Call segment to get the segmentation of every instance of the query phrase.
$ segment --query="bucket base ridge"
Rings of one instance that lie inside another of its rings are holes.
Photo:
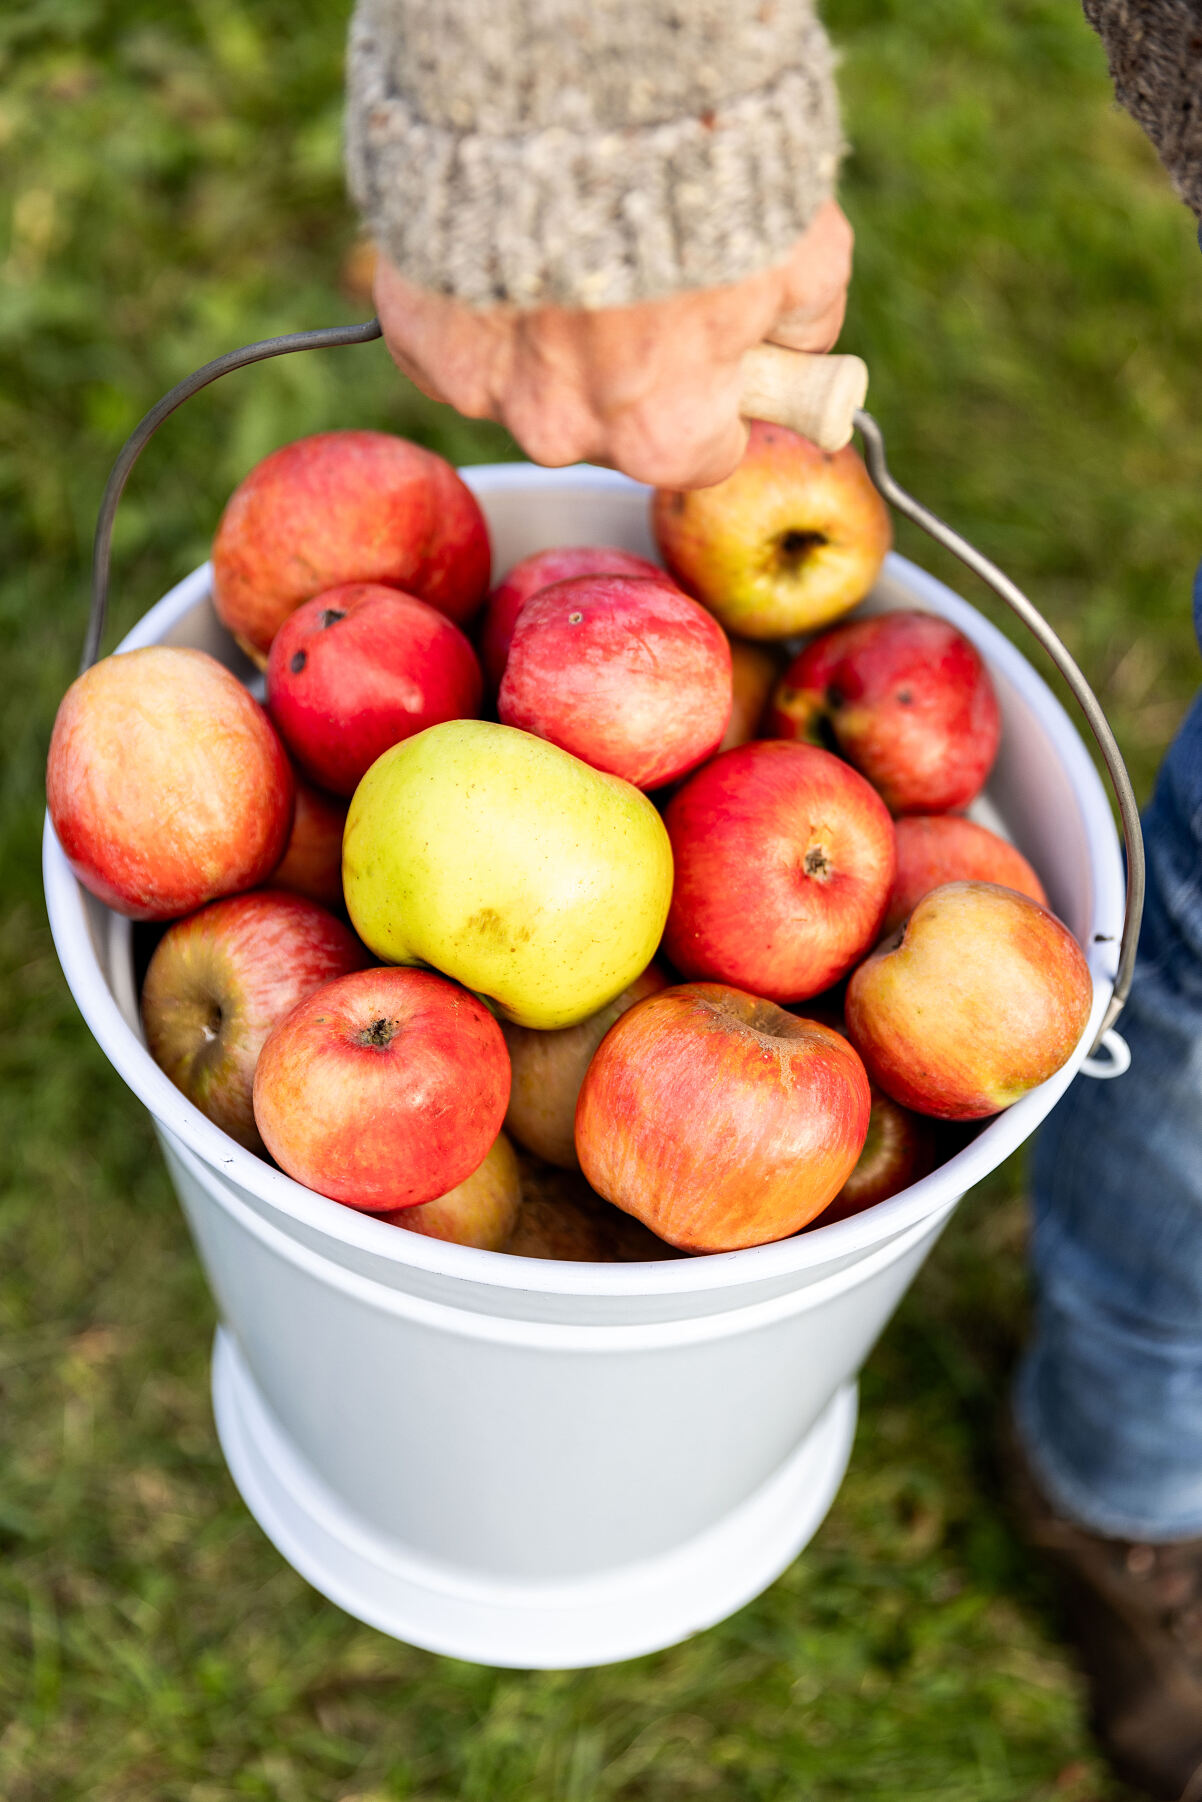
[[[296,1451],[266,1405],[231,1335],[219,1327],[213,1348],[212,1393],[218,1436],[236,1487],[264,1533],[308,1583],[355,1618],[415,1647],[491,1666],[533,1669],[590,1667],[629,1659],[676,1643],[724,1618],[763,1591],[808,1543],[827,1514],[850,1460],[858,1406],[856,1385],[844,1385],[784,1464],[746,1500],[706,1531],[669,1553],[578,1582],[517,1584],[439,1565],[387,1540],[353,1515]]]

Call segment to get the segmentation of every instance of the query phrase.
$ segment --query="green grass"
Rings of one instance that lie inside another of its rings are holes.
[[[25,0],[0,22],[0,618],[7,690],[0,802],[2,1022],[0,1037],[0,1391],[8,1452],[0,1477],[0,1794],[9,1802],[220,1802],[240,1796],[295,1802],[666,1802],[711,1796],[750,1802],[1095,1802],[1118,1795],[1091,1750],[1072,1664],[1058,1643],[1045,1587],[1006,1528],[993,1461],[993,1431],[1025,1311],[1020,1173],[1005,1171],[967,1202],[869,1364],[854,1465],[831,1517],[805,1556],[755,1605],[684,1647],[605,1672],[534,1676],[477,1669],[418,1653],[355,1625],[304,1587],[249,1522],[217,1454],[206,1391],[212,1310],[144,1117],[93,1046],[62,986],[43,918],[37,860],[44,746],[83,633],[90,528],[109,463],[134,420],[168,385],[211,355],[260,335],[364,316],[339,279],[354,230],[339,171],[341,9],[297,0]],[[845,341],[873,365],[872,399],[900,479],[1002,562],[1051,614],[1098,685],[1144,793],[1199,673],[1187,616],[1190,572],[1202,549],[1202,267],[1191,226],[1134,127],[1112,109],[1100,49],[1068,0],[829,0],[852,143],[844,194],[858,231],[858,277]],[[351,422],[405,430],[462,461],[513,453],[502,433],[470,426],[413,396],[371,346],[241,372],[167,426],[137,470],[117,536],[114,636],[203,555],[222,499],[255,457],[300,432]],[[902,546],[948,572],[906,531]]]

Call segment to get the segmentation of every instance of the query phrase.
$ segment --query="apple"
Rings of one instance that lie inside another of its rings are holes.
[[[542,550],[527,556],[514,565],[490,596],[480,632],[478,648],[487,681],[495,692],[501,682],[517,617],[526,600],[552,583],[582,575],[615,574],[664,579],[664,571],[646,558],[618,547],[573,545]]]
[[[513,1147],[502,1131],[480,1165],[448,1193],[424,1203],[381,1215],[383,1220],[418,1234],[494,1252],[504,1247],[517,1222],[523,1197],[518,1165]]]
[[[770,699],[782,669],[783,657],[777,647],[733,638],[730,643],[732,669],[732,708],[729,722],[718,749],[722,751],[747,743],[757,737]]]
[[[869,1084],[860,1060],[845,1037],[743,991],[721,984],[702,983],[669,988],[635,1005],[610,1029],[589,1066],[576,1109],[576,1144],[582,1171],[592,1187],[676,1248],[697,1253],[732,1250],[784,1238],[798,1231],[833,1199],[851,1173],[865,1141],[870,1111]]]
[[[860,965],[847,985],[846,1016],[848,1030],[874,1082],[902,1106],[946,1120],[972,1120],[999,1112],[1055,1073],[1070,1057],[1089,1021],[1093,990],[1087,961],[1069,930],[1042,905],[1010,889],[978,881],[958,881],[936,889],[919,901],[906,924]]]
[[[138,920],[163,920],[187,913],[210,900],[263,883],[279,861],[289,836],[294,800],[292,769],[268,717],[231,673],[204,651],[157,645],[107,657],[75,679],[59,706],[50,743],[47,774],[48,811],[64,853],[81,884],[115,910]]]
[[[851,1217],[887,1199],[929,1174],[939,1161],[935,1131],[930,1120],[899,1105],[875,1085],[870,1085],[871,1107],[867,1138],[853,1171],[833,1201],[812,1224],[813,1228]]]
[[[457,720],[428,729],[388,750],[368,771],[351,802],[344,841],[344,891],[352,922],[368,947],[390,962],[423,962],[491,999],[505,1018],[543,1030],[573,1025],[611,1001],[646,968],[659,942],[672,893],[672,857],[666,829],[653,804],[629,782],[595,770],[554,745],[500,723]]]
[[[865,596],[874,583],[892,540],[889,512],[852,446],[829,454],[785,427],[752,421],[748,448],[737,470],[722,483],[695,491],[656,490],[652,508],[653,531],[667,568],[684,589],[706,605],[730,633],[753,639],[779,639],[816,629],[841,616]]]
[[[677,1256],[675,1251],[631,1216],[603,1201],[577,1173],[549,1167],[527,1156],[520,1159],[523,1199],[517,1221],[502,1250],[510,1255],[556,1260],[615,1263],[663,1261]]]
[[[341,909],[343,902],[341,872],[342,841],[347,809],[346,800],[328,795],[298,776],[295,782],[295,807],[291,832],[282,858],[270,878],[272,886],[304,895],[328,908]]]
[[[896,820],[897,870],[882,929],[886,934],[902,923],[926,893],[951,881],[973,878],[1013,889],[1045,905],[1047,898],[1041,881],[1029,862],[1015,847],[984,826],[956,814],[908,815]]]
[[[686,977],[724,981],[778,1003],[801,1001],[836,983],[876,940],[895,870],[894,828],[886,808],[869,784],[844,762],[819,748],[776,741],[757,741],[721,754],[686,781],[669,802],[665,816],[677,873],[664,943],[667,958]]]
[[[193,1104],[238,1142],[254,1152],[264,1148],[253,1118],[252,1085],[260,1050],[274,1025],[308,994],[334,978],[367,968],[370,959],[349,929],[314,901],[271,888],[213,902],[169,927],[152,953],[143,984],[141,1009],[146,1041],[156,1062]]]
[[[578,1024],[555,1031],[541,1031],[507,1023],[503,1027],[512,1067],[512,1086],[506,1125],[511,1135],[530,1151],[554,1165],[567,1169],[578,1169],[574,1138],[575,1109],[580,1085],[598,1045],[616,1019],[639,1000],[668,986],[666,977],[653,963],[613,1001]]]
[[[303,603],[286,619],[273,640],[266,669],[270,713],[291,752],[308,775],[326,789],[348,797],[376,758],[392,745],[435,723],[479,714],[483,680],[471,643],[445,614],[403,592],[377,584],[357,583],[331,589]]]
[[[480,1000],[431,971],[372,968],[335,979],[301,1001],[273,1028],[260,1053],[253,1086],[254,1118],[267,1149],[289,1175],[322,1194],[366,1212],[389,1213],[444,1197],[480,1166],[500,1132],[509,1095],[509,1060],[499,1025]]]
[[[213,599],[219,617],[248,652],[261,664],[283,619],[308,598],[348,582],[374,582],[406,590],[460,623],[472,618],[488,586],[490,548],[486,523],[476,500],[447,462],[433,453],[392,434],[360,430],[336,430],[308,436],[280,448],[258,463],[236,488],[223,513],[213,546]]]
[[[999,707],[989,674],[971,641],[946,621],[920,612],[901,610],[843,624],[813,640],[790,665],[776,691],[768,725],[772,735],[829,744],[873,783],[894,813],[937,813],[966,806],[981,789],[997,755],[1001,728]]]
[[[685,774],[717,750],[733,706],[729,641],[713,617],[663,577],[581,576],[546,587],[524,604],[516,623],[498,698],[499,720],[560,746],[592,765],[646,789],[657,788]]]

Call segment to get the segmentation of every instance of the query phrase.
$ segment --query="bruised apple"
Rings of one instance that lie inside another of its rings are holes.
[[[260,1051],[273,1026],[303,998],[332,979],[365,968],[371,960],[349,929],[317,903],[298,895],[267,889],[215,902],[170,926],[158,943],[148,965],[141,997],[142,1020],[150,1053],[178,1088],[210,1119],[251,1151],[263,1149],[252,1111],[252,1083]]]
[[[730,718],[732,699],[731,656],[727,638],[713,616],[663,577],[583,576],[549,586],[525,603],[517,620],[498,697],[500,721],[552,742],[592,765],[648,790],[663,786],[696,767],[716,750]]]
[[[945,1120],[972,1120],[998,1113],[1055,1073],[1070,1057],[1088,1023],[1094,990],[1086,959],[1069,930],[1042,905],[1010,889],[978,881],[961,881],[937,888],[918,902],[907,923],[859,966],[849,981],[845,1005],[848,1031],[874,1082],[904,1106]]]
[[[260,1054],[253,1087],[254,1118],[267,1149],[288,1174],[323,1195],[370,1213],[386,1213],[434,1200],[452,1190],[481,1165],[501,1129],[509,1094],[509,1060],[499,1025],[477,997],[428,970],[374,968],[331,981],[301,1002],[275,1026]]]
[[[612,574],[663,579],[664,571],[647,559],[620,547],[572,545],[541,550],[522,559],[510,569],[489,598],[478,640],[479,653],[488,683],[495,692],[501,682],[517,617],[526,601],[550,584],[584,575]]]
[[[757,741],[719,755],[685,782],[665,809],[676,874],[663,948],[672,964],[685,976],[728,982],[779,1003],[803,1000],[838,982],[877,938],[895,868],[894,825],[880,797],[850,766],[821,749],[778,741]]]
[[[236,488],[223,513],[213,545],[213,599],[219,618],[258,662],[263,663],[276,632],[295,607],[316,594],[349,582],[383,583],[419,597],[458,623],[472,618],[488,586],[490,548],[486,522],[477,501],[449,464],[432,452],[386,432],[346,429],[314,434],[281,447],[257,464]]]
[[[1026,858],[1014,846],[985,827],[957,814],[903,816],[896,821],[897,869],[882,931],[888,934],[908,917],[919,900],[933,889],[955,880],[983,880],[1013,889],[1046,905],[1046,895],[1040,879]]]
[[[712,611],[729,632],[749,639],[778,639],[813,630],[842,615],[863,598],[874,583],[892,539],[889,513],[856,451],[850,446],[829,454],[785,427],[753,420],[747,450],[737,470],[723,483],[693,491],[656,490],[652,512],[653,531],[671,576]]]
[[[574,1137],[575,1110],[580,1087],[594,1053],[611,1026],[630,1006],[667,986],[666,977],[653,963],[612,1002],[576,1025],[553,1031],[541,1031],[507,1023],[503,1027],[512,1065],[512,1085],[506,1127],[527,1150],[564,1169],[578,1169]]]
[[[670,988],[635,1005],[610,1029],[589,1066],[576,1109],[576,1144],[582,1171],[592,1187],[676,1248],[693,1252],[726,1251],[784,1238],[800,1230],[835,1197],[852,1171],[865,1141],[870,1111],[869,1085],[862,1063],[845,1037],[754,996],[721,984],[701,983]]]
[[[231,673],[207,652],[180,647],[154,646],[109,656],[76,678],[58,708],[46,767],[48,811],[63,851],[80,883],[116,911],[139,920],[164,920],[188,913],[212,899],[252,888],[267,879],[284,852],[292,819],[295,783],[285,751],[266,714]]]
[[[408,594],[376,584],[357,583],[328,590],[301,605],[282,625],[272,644],[266,671],[270,713],[293,755],[315,783],[340,795],[349,796],[375,759],[394,744],[436,723],[478,715],[483,684],[476,656],[466,637],[442,612]]]
[[[837,750],[875,786],[893,813],[934,813],[967,806],[984,784],[996,756],[1002,730],[998,704],[989,673],[972,643],[947,621],[920,612],[900,610],[842,624],[814,639],[789,666],[777,689],[768,725],[773,736],[825,744]]]
[[[480,1249],[496,1251],[502,1249],[514,1229],[521,1206],[522,1190],[518,1165],[513,1147],[502,1131],[480,1165],[449,1192],[428,1202],[380,1215],[383,1220],[414,1233]]]

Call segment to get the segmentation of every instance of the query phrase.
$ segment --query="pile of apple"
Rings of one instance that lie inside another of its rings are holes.
[[[96,896],[132,919],[166,924],[146,967],[141,1009],[150,1052],[190,1101],[234,1138],[321,1194],[411,1230],[532,1256],[627,1258],[747,1248],[871,1206],[929,1172],[948,1147],[938,1123],[992,1116],[1059,1069],[1084,1033],[1093,993],[1085,959],[1019,851],[964,815],[994,763],[1002,727],[990,677],[972,644],[942,619],[905,611],[835,623],[870,590],[890,541],[888,513],[852,449],[827,455],[783,428],[756,425],[741,469],[715,489],[654,496],[652,522],[665,568],[615,547],[565,547],[529,555],[488,595],[490,546],[481,509],[449,464],[385,433],[333,431],[282,448],[251,472],[226,506],[212,552],[216,614],[265,677],[266,707],[217,659],[178,645],[110,656],[73,684],[56,718],[47,775],[51,820],[75,873]],[[814,633],[790,662],[782,642]]]

